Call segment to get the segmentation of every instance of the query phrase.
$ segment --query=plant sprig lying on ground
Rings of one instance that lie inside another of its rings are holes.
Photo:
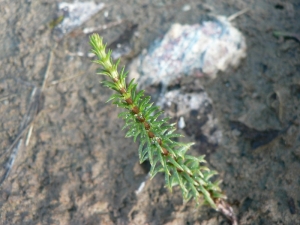
[[[119,117],[124,119],[125,123],[124,128],[128,129],[125,137],[133,137],[134,141],[140,138],[140,144],[138,149],[140,164],[146,160],[150,161],[151,167],[150,174],[152,179],[159,172],[164,173],[166,186],[171,192],[173,187],[179,185],[181,189],[184,199],[187,201],[192,198],[199,204],[203,202],[209,204],[212,208],[222,211],[228,218],[230,216],[223,212],[224,208],[229,208],[227,204],[223,205],[226,197],[222,192],[219,186],[220,181],[212,182],[211,179],[217,172],[205,166],[204,156],[196,157],[186,153],[194,143],[183,143],[173,140],[182,135],[175,133],[176,129],[175,124],[169,124],[169,118],[160,119],[163,112],[156,106],[150,103],[150,97],[144,96],[144,90],[137,91],[137,84],[132,79],[128,85],[126,82],[127,73],[123,67],[119,73],[118,68],[119,61],[113,63],[111,59],[111,51],[106,52],[106,45],[104,45],[101,37],[94,33],[90,38],[90,43],[92,47],[92,52],[99,58],[93,62],[100,64],[102,68],[100,74],[107,76],[111,79],[101,82],[107,87],[117,92],[111,96],[108,101],[112,101],[112,103],[127,110],[120,113]],[[230,213],[234,213],[230,207]]]

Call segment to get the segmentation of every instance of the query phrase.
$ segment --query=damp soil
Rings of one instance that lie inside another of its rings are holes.
[[[150,164],[139,165],[137,150],[138,144],[124,137],[123,122],[116,117],[121,110],[106,102],[112,92],[98,84],[105,78],[95,75],[97,68],[89,57],[88,35],[81,33],[82,28],[110,24],[121,19],[121,23],[98,32],[113,50],[119,51],[122,56],[122,64],[127,65],[157,38],[161,38],[173,23],[195,24],[209,14],[229,16],[246,8],[250,10],[232,21],[245,36],[247,44],[247,55],[238,68],[221,73],[213,80],[202,80],[195,82],[183,79],[176,84],[176,88],[183,90],[198,90],[197,83],[201,83],[213,102],[212,109],[219,122],[219,129],[223,132],[222,141],[216,145],[210,145],[200,131],[201,122],[196,111],[184,115],[187,127],[179,131],[186,136],[183,140],[196,142],[190,153],[196,155],[206,153],[209,167],[219,171],[219,178],[223,180],[222,187],[237,214],[240,224],[276,224],[291,225],[300,224],[300,131],[300,41],[291,36],[279,38],[273,35],[273,31],[284,31],[300,35],[300,2],[296,0],[285,1],[269,0],[239,1],[210,0],[202,1],[191,0],[151,1],[119,0],[113,1],[105,0],[106,7],[73,32],[58,40],[49,26],[57,17],[57,1],[2,0],[0,6],[1,17],[0,22],[0,116],[1,175],[5,169],[5,161],[11,152],[7,150],[19,135],[21,124],[29,109],[32,90],[36,88],[42,92],[43,100],[32,122],[32,134],[27,144],[20,147],[9,175],[0,186],[0,224],[101,224],[105,225],[146,224],[153,225],[160,224],[175,225],[192,224],[205,225],[230,224],[221,214],[205,206],[196,207],[194,202],[183,203],[180,190],[175,188],[172,193],[165,189],[163,176],[158,175],[152,180],[146,179]],[[137,194],[141,182],[145,182],[144,188]],[[148,93],[153,95],[157,89],[153,88]],[[26,141],[26,131],[21,139]]]

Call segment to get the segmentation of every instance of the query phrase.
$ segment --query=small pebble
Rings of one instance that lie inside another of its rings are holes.
[[[198,24],[189,25],[173,24],[169,30],[162,39],[157,39],[148,49],[144,51],[134,60],[130,66],[129,80],[135,78],[141,89],[151,85],[162,83],[163,90],[173,81],[179,78],[183,75],[191,75],[198,74],[199,77],[206,76],[212,79],[216,78],[218,71],[224,71],[229,67],[237,67],[241,59],[246,57],[246,41],[242,34],[224,17],[220,16],[205,20]],[[190,6],[186,4],[182,10],[188,10]]]
[[[240,136],[241,134],[241,132],[236,129],[232,130],[232,135],[236,136]]]
[[[191,6],[189,5],[185,5],[182,7],[182,11],[187,11],[191,10]]]
[[[143,189],[145,185],[145,182],[142,182],[139,187],[138,190],[135,191],[136,194],[139,194]]]
[[[178,123],[178,127],[179,129],[183,129],[185,126],[185,122],[183,117],[181,116],[179,119]]]
[[[90,52],[90,54],[89,52],[87,56],[90,58],[94,57],[95,55],[95,54]]]

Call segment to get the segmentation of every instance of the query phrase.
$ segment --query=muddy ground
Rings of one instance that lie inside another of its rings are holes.
[[[22,120],[29,113],[36,116],[21,137],[23,144],[18,151],[9,175],[2,184],[0,190],[0,224],[7,224],[161,224],[176,225],[187,224],[224,225],[229,223],[222,215],[207,207],[197,208],[192,200],[184,205],[178,188],[171,194],[164,187],[164,177],[159,175],[147,183],[138,196],[135,192],[146,177],[150,165],[138,165],[137,143],[123,137],[126,131],[120,131],[123,123],[116,115],[121,111],[114,106],[105,103],[111,92],[98,83],[105,78],[94,75],[97,68],[87,56],[89,50],[88,35],[81,33],[82,28],[107,24],[121,19],[122,23],[98,32],[114,50],[119,42],[131,49],[122,58],[123,64],[127,64],[155,39],[161,37],[174,22],[189,24],[197,23],[200,17],[209,13],[227,16],[249,7],[248,12],[235,19],[233,23],[245,36],[248,48],[247,55],[238,68],[222,73],[213,81],[203,81],[204,87],[213,102],[213,109],[223,133],[222,142],[210,149],[207,158],[209,166],[219,171],[223,189],[228,197],[228,201],[234,208],[241,224],[275,224],[291,225],[300,224],[300,80],[300,42],[293,38],[276,38],[272,31],[285,31],[300,34],[300,0],[281,1],[277,0],[221,0],[208,0],[204,1],[188,0],[152,0],[105,0],[106,8],[96,15],[75,31],[59,40],[48,24],[57,17],[57,1],[1,0],[0,5],[0,101],[1,123],[0,134],[1,156],[1,176],[5,175],[5,165],[12,150],[6,151],[20,133]],[[196,155],[203,153],[202,140],[192,133],[198,130],[194,125],[191,132],[188,127],[180,132],[186,135],[185,140],[197,142],[191,152]],[[42,92],[36,100],[40,103],[40,111],[29,111],[32,91],[35,87]],[[187,85],[195,90],[198,82],[182,79],[178,87],[184,90]],[[188,113],[185,117],[187,124],[197,124],[197,118]],[[27,131],[32,124],[32,135],[25,147]],[[84,52],[83,56],[78,56],[76,52]]]

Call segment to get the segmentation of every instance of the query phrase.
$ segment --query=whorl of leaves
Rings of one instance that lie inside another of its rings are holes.
[[[143,90],[137,92],[137,85],[132,79],[127,86],[126,81],[127,72],[124,72],[124,66],[119,74],[118,67],[119,61],[114,64],[111,59],[111,51],[106,52],[106,45],[103,44],[102,39],[99,35],[93,34],[90,38],[90,43],[92,47],[92,51],[99,59],[94,61],[102,66],[102,70],[99,74],[105,75],[109,77],[111,81],[104,81],[103,85],[117,92],[110,97],[108,101],[113,101],[114,104],[127,110],[120,113],[119,117],[125,120],[125,124],[124,128],[128,129],[125,137],[133,137],[134,141],[139,137],[140,143],[138,150],[140,162],[141,163],[149,159],[151,166],[150,174],[152,178],[159,172],[164,172],[166,185],[171,192],[173,187],[179,185],[184,198],[187,202],[190,198],[194,198],[198,204],[203,200],[216,210],[216,202],[219,198],[224,200],[225,196],[221,191],[219,187],[220,181],[214,182],[210,181],[211,177],[218,173],[202,165],[205,163],[204,156],[196,157],[185,154],[193,143],[184,143],[178,142],[172,139],[182,136],[173,132],[176,131],[175,124],[169,124],[169,118],[159,119],[162,112],[158,107],[150,103],[150,97],[146,97]]]

